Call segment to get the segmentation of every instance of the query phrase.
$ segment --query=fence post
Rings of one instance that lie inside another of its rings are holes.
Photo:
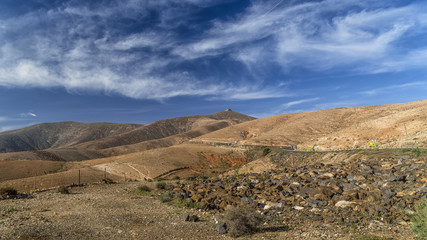
[[[104,179],[106,179],[106,177],[107,173],[106,168],[104,168]]]
[[[78,185],[82,184],[81,183],[81,172],[79,168],[78,173]]]

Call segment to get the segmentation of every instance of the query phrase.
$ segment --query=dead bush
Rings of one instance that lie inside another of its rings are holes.
[[[238,208],[233,208],[227,211],[225,215],[225,219],[229,230],[230,235],[233,237],[237,237],[245,235],[249,235],[256,232],[257,228],[263,221],[263,216],[254,209],[245,207],[240,207]]]

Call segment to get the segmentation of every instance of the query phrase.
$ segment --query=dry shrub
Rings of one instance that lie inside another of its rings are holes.
[[[0,188],[0,196],[14,196],[18,194],[17,190],[11,187],[3,187],[5,188]]]
[[[58,186],[58,192],[62,194],[69,194],[70,193],[68,187],[64,186],[60,186],[59,188]]]
[[[263,216],[254,209],[245,207],[241,207],[237,208],[233,208],[227,211],[225,215],[226,222],[229,229],[228,231],[232,237],[237,237],[254,233],[257,231],[257,227],[263,222]]]
[[[165,189],[166,187],[166,183],[164,182],[160,182],[156,183],[156,188],[159,189]]]

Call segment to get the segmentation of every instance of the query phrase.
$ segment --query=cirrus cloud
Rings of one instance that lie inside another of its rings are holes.
[[[122,95],[131,98],[160,100],[180,96],[199,96],[208,99],[240,100],[287,97],[293,95],[289,89],[281,87],[285,75],[295,69],[308,69],[315,72],[338,69],[356,73],[372,73],[402,71],[414,68],[423,68],[427,59],[427,44],[419,44],[415,47],[407,48],[403,41],[427,35],[426,7],[424,3],[397,4],[393,2],[366,0],[359,1],[335,0],[294,2],[280,1],[253,1],[238,12],[222,18],[203,19],[200,15],[201,10],[234,1],[185,0],[139,1],[126,0],[91,3],[75,1],[65,1],[9,18],[0,18],[0,86],[15,87],[62,87],[71,92],[91,91]]]

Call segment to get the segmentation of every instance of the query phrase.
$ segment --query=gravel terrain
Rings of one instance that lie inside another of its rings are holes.
[[[221,219],[221,213],[207,213],[192,209],[179,208],[162,203],[154,197],[136,194],[135,190],[142,182],[130,182],[118,184],[96,184],[70,188],[70,194],[61,194],[56,189],[30,194],[25,198],[0,200],[0,239],[120,239],[233,239],[227,235],[222,235],[215,231],[214,217]],[[412,239],[412,234],[407,227],[402,227],[397,235],[384,227],[381,232],[373,232],[368,229],[348,228],[339,228],[333,223],[321,223],[307,219],[305,223],[278,225],[267,223],[260,227],[260,231],[252,236],[247,236],[239,239],[376,239],[371,237],[378,235],[391,237],[382,239]],[[200,218],[200,222],[188,222],[184,220],[187,214],[196,215]],[[144,183],[150,185],[154,188],[154,183]]]

